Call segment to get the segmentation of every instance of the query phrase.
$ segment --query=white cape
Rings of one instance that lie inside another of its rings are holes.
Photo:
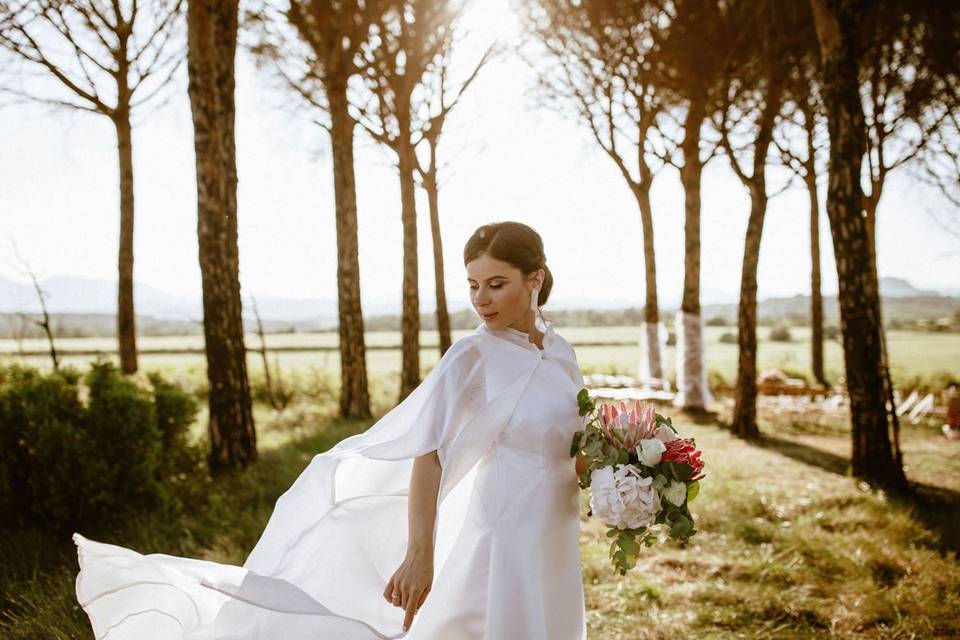
[[[435,576],[442,568],[464,521],[470,482],[462,482],[507,424],[543,353],[525,339],[509,339],[481,324],[475,332],[455,342],[418,387],[365,432],[345,439],[327,452],[317,454],[289,489],[278,500],[264,532],[242,567],[161,554],[143,555],[123,547],[97,542],[74,533],[81,569],[76,582],[77,597],[90,619],[97,639],[232,640],[274,638],[285,640],[328,638],[366,640],[403,637],[403,611],[381,597],[387,581],[402,561],[407,545],[407,499],[413,458],[436,449],[442,467],[435,534]],[[546,322],[537,325],[544,333],[544,349],[578,387],[584,382],[571,347]]]

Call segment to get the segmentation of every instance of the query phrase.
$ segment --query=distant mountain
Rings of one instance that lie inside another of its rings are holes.
[[[881,303],[884,322],[910,322],[922,319],[926,320],[953,316],[960,311],[960,297],[944,296],[937,292],[916,289],[903,280],[881,278]],[[810,297],[806,295],[796,295],[788,298],[768,298],[758,302],[758,318],[759,322],[786,321],[804,324],[809,323],[810,309]],[[729,325],[736,325],[737,304],[703,305],[704,319],[721,318]],[[836,294],[823,296],[824,321],[828,324],[839,324],[839,308]],[[893,281],[883,285],[884,279]]]
[[[117,304],[117,283],[104,280],[58,276],[43,280],[40,284],[46,295],[46,304],[51,314],[113,314]],[[142,283],[135,283],[135,313],[160,319],[188,321],[202,319],[202,303],[199,296],[180,296],[167,293]],[[257,297],[257,306],[263,318],[271,320],[337,322],[337,300],[314,298],[287,298],[275,296]],[[39,313],[40,306],[33,286],[0,278],[0,313],[26,312]],[[245,307],[250,301],[245,299]]]
[[[888,276],[880,278],[879,284],[881,296],[888,297],[936,297],[944,295],[936,291],[918,289],[906,280]]]
[[[47,305],[60,335],[112,335],[115,329],[116,283],[103,280],[60,276],[46,279],[40,284],[47,294]],[[150,286],[138,283],[135,290],[135,306],[138,317],[138,332],[142,335],[189,334],[199,332],[202,309],[200,297],[172,295]],[[337,303],[335,299],[257,296],[257,304],[267,331],[312,331],[335,328],[337,323]],[[640,324],[643,316],[640,301],[622,297],[604,298],[587,296],[550,297],[550,317],[564,325]],[[960,299],[917,288],[903,279],[884,277],[880,281],[885,322],[950,317],[960,311]],[[0,278],[0,316],[11,314],[0,329],[16,326],[16,312],[39,313],[39,305],[33,286]],[[758,314],[760,322],[783,321],[806,323],[809,317],[809,295],[759,300]],[[736,324],[737,298],[720,291],[706,290],[703,295],[703,314],[705,319],[721,318],[729,325]],[[396,330],[400,323],[399,309],[393,304],[364,305],[365,324],[369,330]],[[470,308],[450,308],[454,328],[474,328],[477,314]],[[838,324],[837,296],[824,294],[825,323]],[[435,325],[435,313],[425,302],[421,314],[421,327],[427,331]],[[661,299],[661,313],[664,318],[671,318],[680,300]],[[245,324],[249,332],[255,329],[253,312],[244,299]]]

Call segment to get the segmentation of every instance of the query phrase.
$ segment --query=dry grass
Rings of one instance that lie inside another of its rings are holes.
[[[581,546],[591,640],[642,640],[688,638],[947,638],[960,636],[960,571],[955,534],[960,528],[958,510],[944,513],[942,503],[925,503],[925,507],[890,498],[836,472],[831,460],[846,453],[846,441],[840,434],[781,429],[776,441],[759,446],[739,441],[712,423],[696,424],[684,415],[675,415],[681,431],[694,434],[708,462],[701,493],[693,505],[700,532],[686,549],[668,543],[645,551],[636,570],[622,579],[609,568],[601,524],[584,519]],[[313,453],[366,426],[332,420],[327,413],[302,410],[295,420],[261,410],[262,460],[247,473],[217,480],[210,485],[206,504],[172,520],[147,514],[100,538],[135,548],[239,564],[257,539],[277,497],[291,483]],[[77,562],[69,539],[22,532],[6,534],[0,544],[0,637],[22,639],[88,638],[90,629],[72,594]],[[910,475],[944,487],[956,487],[960,443],[949,443],[914,428],[903,435]],[[772,434],[777,425],[765,422],[760,429]]]
[[[789,457],[774,449],[746,444],[714,426],[697,426],[680,417],[680,429],[694,433],[708,461],[708,475],[693,506],[700,532],[685,550],[670,544],[647,550],[634,573],[622,578],[611,573],[605,553],[602,525],[586,522],[581,536],[591,639],[722,638],[950,638],[960,636],[960,565],[948,534],[960,524],[958,512],[932,519],[908,501],[896,500],[836,472]],[[960,454],[960,445],[910,432],[905,437],[907,464],[923,460],[926,480],[937,480],[942,472],[954,474],[953,464]],[[825,457],[838,451],[833,437],[817,443]],[[935,460],[928,455],[934,447],[941,452]]]

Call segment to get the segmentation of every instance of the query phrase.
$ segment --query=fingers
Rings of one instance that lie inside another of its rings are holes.
[[[395,578],[391,577],[387,584],[383,593],[384,598],[393,605],[392,597],[394,589],[394,579]]]
[[[427,587],[423,592],[419,599],[418,600],[417,605],[417,609],[419,609],[423,604],[426,598],[430,591],[430,587]]]
[[[403,608],[405,609],[406,613],[403,625],[405,629],[411,625],[418,608],[417,602],[419,601],[419,594],[410,594],[417,597],[408,597]]]

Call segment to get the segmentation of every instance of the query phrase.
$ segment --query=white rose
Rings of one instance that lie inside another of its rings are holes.
[[[686,485],[682,482],[673,480],[662,492],[663,499],[677,506],[682,506],[686,498]]]
[[[590,504],[593,515],[609,526],[621,529],[642,527],[652,524],[661,508],[660,497],[652,485],[652,478],[642,478],[634,465],[618,465],[614,467],[606,467],[593,471],[591,477],[591,493]]]
[[[677,439],[679,437],[669,426],[661,425],[656,431],[654,437],[665,444]]]
[[[641,463],[647,466],[652,467],[659,463],[662,455],[666,448],[664,442],[659,439],[643,439],[636,448],[636,453]]]

